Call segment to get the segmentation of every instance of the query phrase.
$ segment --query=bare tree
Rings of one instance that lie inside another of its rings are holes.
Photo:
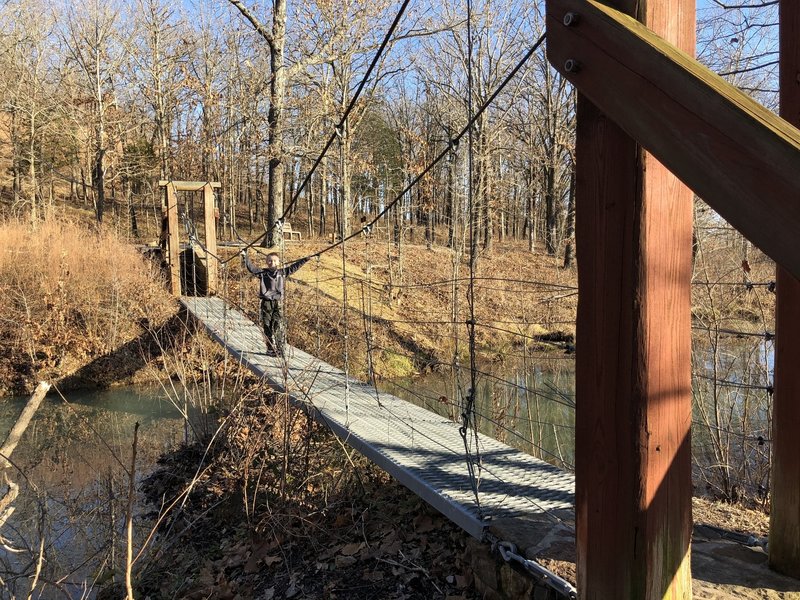
[[[114,93],[114,80],[118,77],[124,56],[119,30],[120,8],[109,3],[101,4],[100,0],[94,0],[87,4],[69,7],[61,35],[68,55],[67,66],[74,76],[74,82],[85,95],[80,103],[79,112],[85,114],[84,123],[89,123],[90,130],[91,177],[96,218],[102,224],[106,197],[106,156],[111,146],[108,139],[109,113],[117,105]],[[81,125],[76,121],[76,127],[80,129]]]
[[[0,53],[0,62],[4,75],[0,80],[4,111],[9,116],[4,122],[7,127],[7,139],[9,143],[9,163],[13,204],[27,206],[34,221],[40,216],[41,190],[40,183],[41,159],[48,133],[53,130],[59,115],[60,100],[55,94],[59,74],[48,58],[56,50],[50,32],[53,25],[42,5],[32,2],[6,5],[3,9],[12,27],[3,38]]]

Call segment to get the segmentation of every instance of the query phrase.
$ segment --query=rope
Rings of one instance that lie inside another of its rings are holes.
[[[370,241],[371,237],[370,232],[367,232],[365,250],[365,260],[367,272],[367,281],[368,299],[365,306],[364,281],[361,282],[361,294],[362,314],[366,347],[367,348],[368,376],[375,392],[377,404],[381,406],[380,398],[377,384],[372,353],[373,349],[372,308],[372,298],[371,293],[372,287],[371,276],[372,270]]]
[[[315,277],[316,283],[315,288],[316,292],[315,296],[316,302],[316,308],[315,312],[316,320],[316,353],[319,357],[321,353],[321,336],[320,329],[321,331],[320,316],[320,293],[321,295],[319,273],[321,257],[317,255],[316,259],[315,272]]]
[[[479,490],[481,467],[479,441],[475,416],[475,399],[477,388],[474,291],[476,262],[477,258],[476,245],[477,241],[473,194],[474,160],[474,139],[472,125],[468,129],[468,174],[467,178],[470,258],[469,263],[469,283],[467,296],[469,316],[467,323],[469,338],[470,384],[462,414],[462,425],[459,431],[463,441],[471,486],[480,512]],[[470,118],[473,110],[472,54],[473,48],[471,23],[472,19],[471,0],[467,0],[467,82],[467,113]],[[473,462],[468,435],[470,427],[474,435],[475,451],[475,459]]]
[[[545,40],[545,33],[539,38],[478,110],[459,133],[451,140],[447,147],[434,158],[410,183],[405,186],[401,192],[376,215],[365,227],[372,227],[382,218],[424,177],[442,160],[471,128],[477,120],[493,102]],[[338,242],[332,244],[317,253],[321,254],[327,252],[362,233],[363,229],[344,237]]]
[[[349,402],[350,388],[349,365],[349,339],[348,306],[347,283],[346,256],[346,248],[344,235],[342,235],[341,253],[342,275],[342,308],[343,330],[345,384],[345,404],[346,422],[349,422]],[[343,189],[340,195],[340,201],[342,213],[340,217],[342,225],[344,222],[345,211],[348,209],[344,206]]]

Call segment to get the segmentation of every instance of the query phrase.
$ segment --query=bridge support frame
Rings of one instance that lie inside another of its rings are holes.
[[[220,182],[211,182],[160,180],[159,184],[164,190],[164,197],[162,207],[162,237],[166,242],[167,260],[170,276],[170,289],[173,295],[178,296],[182,294],[180,274],[180,228],[177,192],[203,192],[203,220],[205,236],[204,247],[207,281],[207,292],[210,296],[217,292],[218,268],[216,261],[217,252],[216,225],[218,214],[215,206],[213,189],[221,187]]]
[[[800,445],[797,440],[797,432],[800,427],[800,373],[797,369],[798,353],[796,348],[800,334],[800,314],[797,309],[800,304],[800,281],[779,265],[777,272],[775,371],[773,407],[771,501],[769,544],[769,565],[775,570],[800,579]],[[794,0],[780,0],[780,115],[795,126],[800,126],[800,41],[800,5]]]
[[[690,553],[691,525],[691,349],[690,296],[693,193],[581,94],[578,101],[576,160],[576,204],[579,283],[580,287],[577,329],[576,498],[578,587],[581,598],[647,600],[691,597]],[[609,3],[629,14],[642,7],[636,18],[660,35],[689,52],[694,52],[694,0],[622,0]]]

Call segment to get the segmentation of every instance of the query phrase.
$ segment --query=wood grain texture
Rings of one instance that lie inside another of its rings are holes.
[[[178,296],[182,294],[181,288],[180,269],[179,219],[176,193],[174,186],[168,185],[164,187],[165,193],[165,200],[167,212],[168,238],[168,263],[170,267],[170,289],[173,295]]]
[[[215,295],[217,291],[218,273],[218,264],[216,256],[218,255],[216,233],[216,213],[213,187],[210,182],[203,187],[204,201],[204,218],[205,246],[208,252],[206,258],[207,286],[207,295]]]
[[[800,282],[787,271],[779,267],[777,275],[775,370],[773,413],[770,534],[769,539],[770,566],[778,571],[800,579],[800,445],[797,441],[797,433],[800,428],[800,371],[797,367],[800,354],[797,343],[800,338]],[[800,126],[800,4],[795,0],[782,0],[780,6],[780,114],[789,122]]]
[[[793,232],[800,229],[800,131],[725,82],[691,58],[631,18],[591,0],[547,0],[548,59],[584,94],[739,230],[796,277],[800,277],[800,258]],[[673,26],[679,16],[692,9],[688,6],[671,13],[660,7],[662,2],[636,2],[643,17],[662,21],[664,25]],[[568,11],[581,16],[577,25],[566,27],[562,19]],[[577,72],[567,73],[563,67],[569,58],[581,65]],[[688,31],[676,39],[682,43],[691,35]]]
[[[691,598],[689,555],[691,516],[690,441],[691,400],[690,355],[691,192],[584,95],[578,100],[576,199],[576,225],[579,277],[576,440],[576,495],[579,591],[582,599],[620,599]],[[691,49],[694,42],[693,3],[681,0],[618,3],[664,35]]]

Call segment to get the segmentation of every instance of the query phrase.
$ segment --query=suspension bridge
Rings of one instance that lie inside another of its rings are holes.
[[[591,0],[547,0],[548,61],[578,89],[575,182],[580,282],[577,335],[580,348],[576,371],[576,478],[477,433],[465,437],[464,428],[349,378],[347,374],[293,347],[284,360],[267,356],[258,327],[221,299],[182,297],[183,305],[245,366],[266,379],[470,533],[482,537],[503,522],[519,530],[527,520],[543,519],[569,530],[575,500],[578,587],[585,598],[691,598],[690,548],[691,538],[691,304],[692,190],[779,264],[772,456],[770,563],[775,570],[800,577],[800,459],[794,434],[800,424],[800,378],[791,341],[799,333],[800,261],[794,233],[800,226],[800,131],[786,121],[799,116],[800,10],[796,2],[781,0],[781,87],[783,120],[692,59],[694,39],[693,3],[683,0],[653,0],[641,11],[638,3],[618,2],[623,12]],[[544,41],[543,35],[482,105],[473,111],[471,87],[467,90],[469,121],[364,230],[380,219],[467,136],[470,149],[468,187],[472,193],[472,125]],[[176,183],[164,182],[169,257],[179,254]],[[205,191],[206,256],[215,257],[212,184],[194,182],[184,189]],[[336,136],[335,132],[276,223],[290,210]],[[170,261],[173,293],[181,295],[177,264]],[[470,299],[470,355],[474,356],[474,312]],[[343,231],[335,248],[360,233]],[[359,93],[355,94],[336,131],[340,131]],[[207,284],[212,293],[217,279],[210,271]],[[470,251],[476,224],[469,222]],[[474,213],[471,196],[466,214]]]
[[[471,535],[479,539],[490,537],[514,540],[515,545],[532,547],[550,532],[573,532],[574,475],[477,432],[475,440],[453,421],[350,377],[343,371],[295,347],[287,346],[284,357],[268,353],[261,329],[240,311],[221,298],[182,296],[180,302],[214,339],[255,375],[268,381],[275,390],[287,394],[293,403],[327,426],[346,443],[371,460]],[[531,532],[533,524],[538,539],[525,539],[523,532]],[[561,581],[560,587],[568,592],[571,586]]]

